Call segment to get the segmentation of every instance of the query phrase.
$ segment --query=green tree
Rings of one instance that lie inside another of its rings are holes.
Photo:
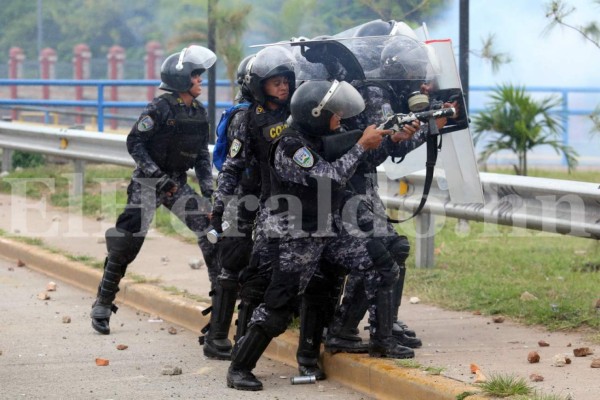
[[[515,87],[511,85],[503,85],[496,88],[491,96],[491,102],[484,111],[474,117],[473,122],[475,144],[483,139],[487,139],[480,157],[480,162],[486,162],[491,155],[502,150],[508,150],[517,155],[518,164],[513,166],[517,175],[527,175],[527,154],[534,148],[540,146],[550,146],[559,154],[563,154],[566,160],[569,172],[577,166],[577,154],[575,150],[561,141],[561,134],[564,130],[560,117],[551,112],[562,103],[555,95],[540,100],[536,100],[526,93],[524,87]]]
[[[248,16],[252,10],[252,6],[238,1],[230,1],[225,4],[216,2],[215,12],[216,52],[220,62],[224,64],[226,71],[227,78],[233,81],[235,78],[238,66],[244,56],[244,52],[242,38],[247,28],[247,24]],[[190,43],[202,43],[206,44],[208,33],[207,18],[189,18],[182,21],[179,25],[176,31],[176,35],[169,41],[169,46],[173,48],[179,48]],[[232,98],[234,98],[237,88],[232,87]]]
[[[551,20],[550,24],[546,27],[545,31],[548,32],[558,25],[565,27],[578,33],[587,41],[600,49],[600,25],[594,21],[589,22],[584,25],[577,25],[569,22],[568,17],[577,9],[566,2],[562,0],[553,0],[546,5],[546,17]],[[590,116],[593,124],[591,131],[592,134],[600,134],[600,104]],[[593,2],[600,6],[600,0],[593,0]]]

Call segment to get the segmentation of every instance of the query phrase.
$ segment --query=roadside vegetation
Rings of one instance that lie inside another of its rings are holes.
[[[596,302],[600,297],[600,246],[598,241],[509,227],[469,222],[468,229],[458,224],[457,219],[440,219],[435,241],[435,269],[416,269],[414,265],[414,251],[409,259],[405,295],[418,297],[424,302],[452,310],[468,311],[484,315],[506,317],[527,325],[538,324],[552,330],[588,330],[592,340],[600,341],[600,309],[596,308]],[[69,182],[67,178],[73,169],[68,165],[18,170],[0,180],[0,192],[16,194],[17,183],[27,179],[32,179],[23,188],[23,194],[30,198],[44,198],[55,207],[72,207],[91,217],[114,221],[126,203],[126,189],[131,172],[130,168],[101,165],[87,165],[85,192],[82,201],[76,202],[69,195]],[[194,235],[179,221],[165,210],[159,208],[153,227],[166,235],[178,235],[184,240],[195,242]],[[600,171],[574,171],[570,174],[560,171],[531,169],[530,176],[593,182],[600,182]],[[514,173],[510,168],[495,173]],[[409,238],[414,247],[414,236]]]

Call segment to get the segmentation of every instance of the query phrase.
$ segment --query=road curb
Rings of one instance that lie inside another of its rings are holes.
[[[344,385],[379,399],[436,400],[456,400],[462,393],[479,391],[473,386],[441,376],[434,376],[417,369],[398,367],[394,360],[371,358],[365,355],[340,354],[332,355],[324,352],[322,362],[329,379],[337,381]],[[202,315],[202,311],[210,305],[170,293],[154,285],[136,282],[127,278],[122,281],[121,290],[117,297],[117,304],[122,303],[174,323],[199,334],[201,329],[208,321],[208,317]],[[70,260],[66,257],[35,246],[26,244],[5,238],[0,238],[0,253],[3,258],[22,261],[27,267],[92,293],[96,292],[102,272],[80,263]],[[298,337],[296,333],[289,331],[271,341],[265,354],[271,358],[292,366],[296,366],[296,351]],[[483,396],[471,395],[465,398],[472,400],[485,400]]]

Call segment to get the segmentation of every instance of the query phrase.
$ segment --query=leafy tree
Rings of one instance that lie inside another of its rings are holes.
[[[243,4],[238,1],[234,1],[227,4],[221,4],[217,3],[215,9],[215,15],[216,53],[225,66],[227,77],[231,80],[235,80],[237,68],[244,56],[242,37],[247,28],[247,22],[248,16],[252,9],[251,5]],[[182,21],[179,25],[175,35],[169,43],[170,47],[179,48],[190,43],[206,43],[208,36],[208,25],[207,18],[191,18]],[[232,86],[233,93],[237,89]],[[232,98],[236,94],[232,93]]]
[[[545,30],[548,32],[558,25],[568,28],[578,33],[587,41],[600,49],[600,26],[596,21],[589,22],[585,25],[576,25],[572,24],[567,21],[568,17],[577,9],[571,6],[563,0],[554,0],[546,5],[546,17],[552,20]],[[596,134],[600,133],[600,104],[590,116],[593,126],[591,133]],[[600,6],[600,0],[594,0],[592,1]]]
[[[484,111],[474,117],[473,122],[475,143],[482,139],[490,139],[485,145],[483,151],[480,155],[480,162],[486,162],[491,155],[502,150],[508,150],[517,155],[519,165],[514,165],[516,175],[527,175],[527,153],[536,147],[546,145],[551,146],[558,154],[562,153],[566,160],[569,172],[577,166],[577,154],[575,150],[561,141],[561,134],[564,128],[559,117],[554,116],[552,110],[560,105],[561,101],[555,96],[551,96],[538,101],[526,94],[524,87],[514,87],[510,85],[503,85],[496,88],[491,96],[492,101]]]

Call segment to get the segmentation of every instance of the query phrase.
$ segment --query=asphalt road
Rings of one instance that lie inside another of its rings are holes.
[[[56,281],[56,291],[45,291],[51,278],[0,258],[0,399],[163,399],[172,398],[195,399],[252,399],[368,399],[370,398],[331,381],[302,385],[291,385],[289,378],[297,373],[295,369],[263,357],[254,372],[263,382],[265,390],[261,392],[242,392],[225,387],[225,379],[228,362],[208,360],[203,355],[195,334],[180,327],[126,307],[121,307],[111,320],[116,328],[114,334],[105,336],[95,333],[90,326],[89,312],[93,298],[86,292]],[[167,366],[181,368],[181,375],[164,375]],[[109,366],[96,366],[96,358],[108,359]],[[42,300],[37,296],[46,292],[50,299]],[[118,350],[117,345],[129,346],[123,350]]]

